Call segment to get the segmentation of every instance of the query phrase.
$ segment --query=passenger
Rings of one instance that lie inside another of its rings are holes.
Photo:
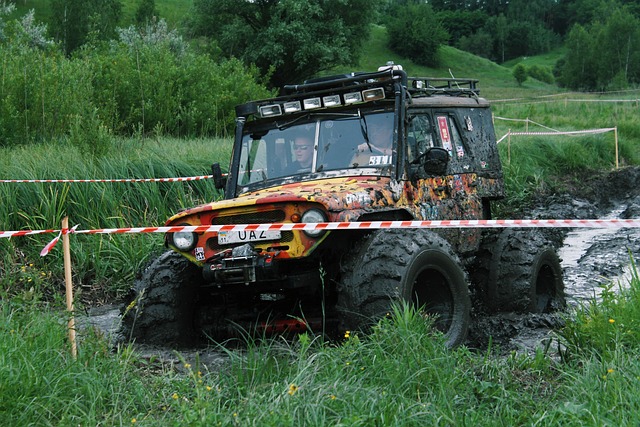
[[[356,152],[351,162],[351,166],[356,167],[360,167],[369,165],[390,164],[392,160],[393,150],[392,152],[393,134],[393,129],[391,123],[372,122],[368,127],[368,132],[369,141],[358,145]]]

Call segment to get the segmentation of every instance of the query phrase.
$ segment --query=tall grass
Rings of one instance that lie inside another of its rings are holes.
[[[33,301],[3,300],[0,304],[0,330],[3,336],[0,346],[0,424],[7,426],[39,425],[44,426],[75,425],[122,425],[130,422],[126,415],[148,406],[154,398],[145,389],[142,377],[134,373],[127,352],[120,352],[116,357],[112,356],[107,342],[90,331],[81,332],[81,350],[77,360],[73,360],[66,349],[64,319],[59,311],[53,311]]]
[[[640,281],[636,270],[629,288],[617,297],[588,304],[569,317],[559,337],[563,350],[560,360],[540,350],[533,355],[512,354],[499,358],[489,352],[472,352],[465,348],[446,350],[443,337],[431,328],[431,323],[407,306],[395,306],[390,318],[382,320],[368,335],[348,334],[342,342],[326,342],[306,333],[289,342],[280,339],[248,340],[238,350],[219,347],[221,354],[219,365],[204,365],[199,358],[183,359],[178,370],[158,359],[142,359],[125,346],[112,354],[103,337],[81,329],[78,361],[69,358],[64,318],[33,301],[18,299],[0,301],[0,328],[5,338],[0,343],[0,422],[4,425],[274,425],[347,425],[351,426],[496,425],[639,425],[640,396],[637,392],[640,364],[637,331]]]
[[[72,225],[79,225],[81,229],[139,227],[163,225],[167,218],[182,209],[215,200],[222,195],[214,188],[211,180],[189,182],[85,183],[0,183],[0,197],[3,201],[0,213],[0,230],[22,230],[59,229],[63,217],[68,216]],[[71,144],[55,143],[0,150],[0,173],[3,179],[106,179],[129,178],[165,178],[210,175],[210,163],[218,161],[226,168],[230,151],[230,141],[217,139],[188,141],[172,139],[138,140],[112,140],[108,154],[100,158],[86,157]],[[162,235],[112,236],[73,236],[74,267],[76,283],[84,290],[104,289],[107,295],[116,295],[129,288],[136,273],[153,253],[162,248]],[[43,260],[38,253],[54,235],[39,235],[0,241],[0,283],[9,287],[19,275],[20,268],[32,264],[53,281],[49,294],[61,286],[61,252],[57,250]]]

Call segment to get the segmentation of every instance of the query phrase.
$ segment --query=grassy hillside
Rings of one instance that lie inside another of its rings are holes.
[[[480,80],[479,86],[483,97],[490,99],[509,98],[522,95],[524,90],[528,96],[544,95],[557,92],[559,88],[530,79],[520,88],[511,74],[511,66],[516,64],[499,65],[491,61],[457,49],[449,46],[443,46],[439,54],[440,64],[436,69],[419,65],[390,51],[387,46],[388,38],[385,27],[376,25],[372,29],[371,39],[365,45],[357,67],[340,67],[331,71],[335,72],[360,71],[369,71],[374,70],[388,61],[393,61],[397,64],[401,64],[409,75],[417,76],[440,77],[472,78]],[[557,57],[559,53],[549,54],[549,57]],[[531,66],[533,62],[524,65]]]

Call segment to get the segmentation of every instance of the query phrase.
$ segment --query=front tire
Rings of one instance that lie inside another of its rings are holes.
[[[446,240],[430,231],[424,230],[397,230],[393,229],[373,232],[359,241],[356,252],[347,256],[341,268],[341,283],[339,287],[337,308],[342,315],[346,329],[356,329],[365,327],[388,314],[393,300],[404,300],[425,313],[435,317],[434,326],[445,335],[447,347],[455,347],[464,341],[469,327],[470,305],[466,276],[459,260]]]
[[[171,251],[167,251],[151,263],[143,272],[140,278],[135,282],[132,297],[124,310],[121,329],[121,335],[125,341],[135,340],[142,343],[163,345],[170,344],[187,345],[193,343],[197,336],[197,332],[194,324],[195,320],[197,292],[199,285],[202,280],[199,268],[178,253]]]

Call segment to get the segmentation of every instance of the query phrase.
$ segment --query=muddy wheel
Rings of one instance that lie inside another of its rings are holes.
[[[124,310],[122,322],[121,335],[124,340],[129,341],[133,340],[150,344],[189,344],[196,338],[196,332],[194,325],[195,302],[198,286],[201,280],[200,270],[182,256],[169,250],[153,261],[143,272],[140,278],[135,283],[132,297]]]
[[[435,316],[435,327],[445,334],[448,346],[453,347],[463,343],[468,330],[470,306],[466,277],[460,262],[447,241],[431,232],[420,230],[379,230],[362,239],[355,250],[342,262],[337,307],[347,329],[356,329],[365,327],[386,315],[393,300],[403,300],[411,303],[423,310],[427,314]]]
[[[565,306],[564,289],[561,264],[555,249],[542,234],[534,230],[517,231],[513,230],[503,230],[495,235],[488,244],[486,261],[488,276],[483,291],[484,301],[488,308],[495,311],[505,311],[547,313],[557,310]]]

